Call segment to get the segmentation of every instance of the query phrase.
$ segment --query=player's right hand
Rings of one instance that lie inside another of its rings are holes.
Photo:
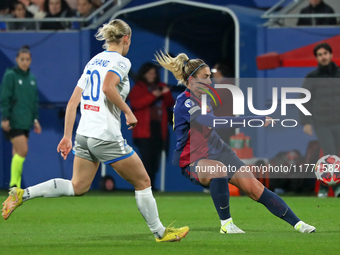
[[[305,124],[303,128],[304,133],[306,133],[308,135],[313,136],[313,132],[312,125],[310,124]]]
[[[9,120],[3,120],[1,123],[2,129],[7,132],[9,132],[11,128],[10,129],[10,124]]]
[[[275,124],[277,123],[270,117],[266,116],[266,121],[265,119],[264,127],[266,127],[272,123]]]
[[[57,148],[58,153],[61,153],[61,155],[64,159],[65,161],[67,157],[72,148],[72,143],[71,139],[64,137],[63,137],[60,142]]]
[[[130,113],[125,114],[126,119],[126,123],[129,127],[128,130],[129,130],[133,128],[137,125],[137,121],[138,122],[136,118],[132,112],[128,112]]]

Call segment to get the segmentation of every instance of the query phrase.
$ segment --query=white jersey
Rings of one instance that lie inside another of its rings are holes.
[[[120,120],[121,111],[118,107],[111,103],[106,97],[102,90],[103,83],[107,72],[113,72],[119,76],[121,82],[116,87],[123,100],[127,100],[126,99],[130,90],[130,85],[128,77],[128,73],[131,67],[130,61],[117,52],[105,51],[98,54],[90,60],[86,66],[82,75],[78,82],[77,86],[83,89],[81,101],[81,119],[76,133],[88,137],[100,139],[106,141],[112,141],[122,136],[121,131],[121,118]]]

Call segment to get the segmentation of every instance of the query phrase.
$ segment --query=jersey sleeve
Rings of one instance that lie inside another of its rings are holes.
[[[9,119],[11,113],[13,97],[14,95],[14,74],[11,72],[6,71],[6,72],[3,78],[2,83],[0,87],[0,107],[1,111],[2,119],[5,120]]]
[[[183,118],[189,123],[192,121],[201,114],[201,107],[195,102],[191,99],[189,98],[187,98],[181,102],[177,102],[180,103],[179,107],[179,111]]]
[[[87,68],[85,68],[82,75],[81,76],[78,81],[77,86],[81,88],[83,90],[84,90],[88,81],[89,75],[88,73],[87,75]]]
[[[120,58],[116,58],[111,64],[110,62],[110,67],[108,71],[108,72],[112,72],[119,76],[121,82],[125,76],[127,76],[131,67],[131,62],[126,58],[122,57]]]

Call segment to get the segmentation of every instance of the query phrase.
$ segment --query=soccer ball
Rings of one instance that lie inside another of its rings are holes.
[[[337,184],[340,183],[340,158],[334,155],[327,155],[320,158],[315,166],[315,173],[317,180],[319,180],[323,185],[328,186],[332,186]]]

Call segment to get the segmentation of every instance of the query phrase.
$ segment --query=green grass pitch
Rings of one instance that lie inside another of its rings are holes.
[[[161,220],[166,226],[176,219],[174,226],[178,227],[188,225],[191,229],[188,235],[181,242],[169,243],[156,243],[152,235],[137,208],[133,192],[115,192],[111,193],[91,192],[82,197],[38,198],[26,202],[14,212],[8,220],[0,220],[1,235],[0,240],[0,248],[1,254],[64,254],[157,254],[161,255],[170,254],[269,254],[340,254],[340,199],[333,198],[321,199],[314,197],[284,197],[284,199],[301,219],[315,226],[317,231],[315,234],[302,234],[297,232],[288,224],[269,213],[264,206],[253,201],[246,197],[230,197],[231,211],[235,224],[246,232],[246,234],[219,234],[220,222],[209,194],[197,193],[175,193],[155,194]],[[2,191],[0,197],[2,201],[8,196]]]

